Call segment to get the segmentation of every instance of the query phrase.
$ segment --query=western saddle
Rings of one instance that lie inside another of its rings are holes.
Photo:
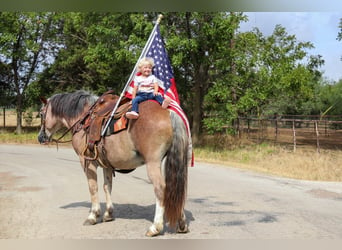
[[[93,104],[85,115],[80,119],[78,127],[83,129],[86,133],[86,144],[85,148],[83,152],[85,159],[90,160],[97,160],[98,157],[97,146],[101,140],[101,134],[102,130],[107,123],[116,104],[119,98],[117,95],[112,95],[113,91],[108,91],[98,98],[98,100]],[[112,135],[110,134],[116,133],[126,128],[128,123],[127,119],[124,115],[128,110],[131,106],[130,99],[123,97],[120,102],[120,103],[111,120],[105,132],[105,136]]]

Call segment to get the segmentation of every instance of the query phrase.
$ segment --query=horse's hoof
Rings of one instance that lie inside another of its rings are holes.
[[[159,235],[162,230],[162,228],[156,228],[153,224],[146,233],[145,236],[150,237],[154,237],[158,235]]]
[[[95,220],[91,219],[87,219],[83,224],[85,226],[94,225],[98,222]]]
[[[114,217],[109,215],[105,216],[104,216],[102,221],[105,222],[109,222],[114,220]]]
[[[153,232],[150,230],[148,230],[145,235],[145,236],[150,237],[154,237],[160,234],[159,232]]]
[[[184,224],[186,225],[178,226],[177,229],[177,233],[186,233],[190,232],[189,227],[188,229],[188,225]]]

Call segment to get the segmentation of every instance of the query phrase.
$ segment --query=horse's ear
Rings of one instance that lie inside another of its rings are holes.
[[[42,96],[41,95],[40,100],[45,106],[47,103],[47,99],[45,97]]]

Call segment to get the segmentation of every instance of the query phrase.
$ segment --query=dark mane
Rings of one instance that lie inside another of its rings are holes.
[[[79,116],[83,112],[86,105],[92,105],[96,101],[98,97],[89,93],[89,92],[83,90],[79,90],[71,93],[62,93],[53,95],[49,100],[51,107],[52,115],[59,117],[74,118]]]

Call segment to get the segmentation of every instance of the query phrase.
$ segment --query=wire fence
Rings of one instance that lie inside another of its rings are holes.
[[[273,117],[264,117],[260,118],[252,117],[239,117],[237,124],[239,137],[245,137],[249,139],[258,141],[259,142],[268,141],[276,143],[292,145],[294,151],[296,151],[297,147],[304,145],[312,145],[316,147],[318,154],[322,148],[331,149],[342,149],[342,116],[327,116],[322,119],[318,116],[275,116]]]
[[[17,124],[17,114],[15,109],[13,108],[8,108],[2,107],[0,110],[0,128],[4,128],[15,127]],[[29,111],[22,113],[22,125],[26,127],[35,127],[40,126],[41,121],[38,112]]]

